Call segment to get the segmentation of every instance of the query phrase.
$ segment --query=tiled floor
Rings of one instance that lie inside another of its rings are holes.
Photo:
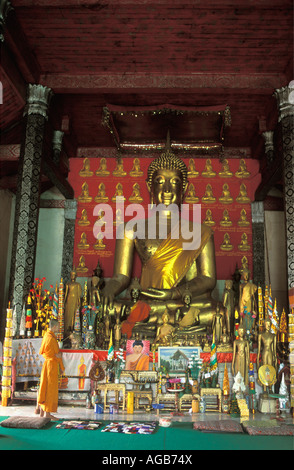
[[[147,413],[143,411],[133,414],[129,414],[125,412],[119,411],[119,413],[111,414],[107,412],[103,414],[95,414],[93,409],[87,409],[86,407],[64,406],[59,406],[57,413],[53,413],[57,419],[64,420],[80,419],[97,420],[105,419],[103,420],[138,421],[150,421],[159,420],[156,412]],[[170,413],[165,412],[165,413],[160,412],[160,416],[169,417],[178,422],[193,422],[200,421],[232,419],[239,422],[241,418],[231,418],[231,416],[227,414],[215,412],[205,413],[194,413],[194,414],[186,412],[181,414],[173,415]],[[32,404],[13,404],[15,405],[4,407],[0,405],[0,416],[35,416],[35,406]],[[256,412],[254,415],[250,414],[250,419],[253,419],[257,421],[263,420],[267,420],[271,418],[275,418],[275,414],[264,413]],[[294,420],[290,413],[285,414],[284,422],[287,424],[294,424]]]

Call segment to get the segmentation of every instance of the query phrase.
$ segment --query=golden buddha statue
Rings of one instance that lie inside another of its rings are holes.
[[[222,190],[222,194],[219,199],[220,202],[224,204],[230,204],[233,202],[233,198],[231,197],[229,187],[227,183],[226,182],[223,186]]]
[[[250,225],[250,223],[247,219],[247,213],[245,209],[242,209],[240,212],[240,217],[237,223],[239,227],[245,227]]]
[[[199,176],[199,172],[196,169],[195,165],[195,161],[192,157],[189,161],[188,170],[188,177],[190,178],[194,178],[198,176]]]
[[[90,170],[90,162],[88,158],[85,158],[83,162],[83,166],[81,170],[79,171],[79,175],[83,177],[91,177],[93,175],[93,171]]]
[[[220,247],[221,250],[224,251],[231,251],[233,248],[233,246],[230,241],[230,236],[227,232],[226,234],[225,232],[223,241]]]
[[[104,250],[106,246],[104,243],[102,238],[97,238],[97,240],[96,242],[93,246],[94,249],[97,250]]]
[[[133,186],[133,191],[130,197],[129,196],[129,201],[132,202],[142,202],[143,200],[140,193],[140,185],[137,183],[136,182]]]
[[[222,168],[218,175],[223,178],[229,178],[233,176],[233,174],[230,170],[228,160],[226,159],[224,159],[222,163]]]
[[[242,324],[241,324],[238,330],[239,339],[234,340],[233,347],[232,370],[233,376],[236,376],[239,371],[244,380],[245,385],[248,385],[248,380],[249,376],[248,371],[249,371],[250,353],[249,342],[245,336],[245,329]]]
[[[124,170],[123,166],[123,162],[121,158],[118,158],[117,161],[116,167],[113,171],[113,176],[119,177],[123,177],[126,176],[127,173]]]
[[[73,331],[73,327],[75,318],[76,310],[80,307],[81,303],[82,289],[81,285],[76,281],[77,273],[74,267],[70,275],[70,282],[67,283],[65,287],[64,304],[64,331],[65,335],[68,335],[70,331]]]
[[[216,176],[216,172],[214,171],[213,170],[211,162],[211,159],[208,159],[207,158],[205,167],[202,173],[201,172],[201,176],[206,177],[212,177]]]
[[[127,200],[126,199],[123,194],[123,187],[121,183],[118,183],[116,186],[116,191],[114,195],[111,199],[113,202],[116,202],[116,197],[123,198],[123,200]]]
[[[257,366],[257,370],[263,365],[268,365],[273,366],[277,371],[277,341],[275,333],[271,333],[271,321],[269,317],[266,317],[264,323],[264,330],[259,334],[258,339],[258,344],[257,363],[256,361]]]
[[[258,289],[256,285],[250,281],[250,272],[246,267],[242,272],[241,277],[241,281],[239,289],[239,309],[240,315],[243,319],[243,324],[247,331],[253,331],[255,325],[257,313],[257,305],[255,295]]]
[[[100,165],[98,169],[95,173],[97,176],[101,176],[104,177],[109,175],[110,173],[111,172],[107,170],[107,167],[106,158],[102,157],[100,161]]]
[[[85,250],[89,248],[89,245],[87,241],[87,237],[85,232],[82,232],[81,236],[80,241],[77,246],[78,246],[78,250],[79,249]]]
[[[239,169],[235,172],[235,176],[238,178],[248,178],[250,176],[250,172],[247,170],[246,163],[244,159],[242,159],[240,160]]]
[[[238,249],[241,251],[249,251],[251,247],[250,246],[248,243],[248,237],[246,233],[243,233],[241,236],[241,242],[242,243],[238,244]]]
[[[238,197],[236,199],[237,202],[242,203],[249,203],[251,202],[250,199],[247,194],[247,189],[245,184],[243,182],[240,186],[240,191]]]
[[[102,181],[102,183],[100,183],[98,189],[98,193],[96,197],[95,196],[95,201],[99,203],[107,202],[109,199],[106,195],[105,185]]]
[[[166,308],[175,312],[182,305],[182,296],[187,286],[191,292],[192,298],[191,305],[200,308],[199,321],[200,326],[211,324],[216,302],[211,298],[211,293],[216,284],[216,270],[213,232],[204,224],[198,226],[201,231],[201,240],[199,248],[184,249],[184,237],[182,233],[182,222],[181,217],[175,225],[169,205],[178,206],[180,211],[187,185],[187,168],[184,162],[168,149],[151,163],[148,169],[147,187],[150,194],[151,202],[156,209],[159,204],[167,209],[160,211],[154,210],[145,221],[145,237],[138,238],[126,233],[124,237],[116,240],[116,246],[113,276],[106,284],[102,296],[104,310],[113,305],[116,297],[128,287],[131,279],[134,251],[135,248],[142,262],[142,270],[140,284],[142,288],[141,295],[142,303],[148,304],[150,308],[144,321],[144,325],[156,330],[156,326],[161,320],[162,315]],[[164,220],[167,230],[167,237],[161,239],[159,229]],[[152,222],[155,228],[153,236],[149,237],[148,227]],[[171,231],[175,229],[176,224],[180,234],[177,238],[173,237]],[[189,220],[189,227],[193,228],[193,222]]]
[[[204,196],[202,198],[202,202],[207,203],[213,203],[217,200],[216,199],[213,195],[213,193],[212,188],[210,184],[207,184]]]
[[[223,212],[223,216],[221,221],[220,222],[220,226],[224,227],[228,227],[232,226],[233,223],[232,222],[230,219],[229,212],[226,208]]]
[[[207,209],[206,212],[206,216],[204,221],[202,222],[205,224],[209,226],[213,226],[217,223],[213,220],[212,216],[212,212],[211,209]]]
[[[78,225],[81,226],[86,226],[90,225],[90,221],[88,220],[87,211],[86,209],[82,209],[81,216],[79,220],[78,221]]]
[[[79,263],[77,267],[77,272],[82,272],[80,273],[88,272],[88,268],[86,266],[85,259],[83,255],[79,258]]]
[[[92,201],[92,197],[89,194],[89,188],[87,183],[85,181],[82,185],[82,190],[81,194],[78,198],[78,201],[83,203],[87,203]]]
[[[188,187],[187,194],[187,195],[185,198],[185,202],[190,203],[197,203],[199,202],[199,198],[196,195],[195,187],[194,187],[193,183],[190,183]]]
[[[116,209],[115,220],[114,218],[113,225],[115,226],[119,226],[122,222],[123,224],[122,215],[121,209]]]
[[[170,317],[167,311],[167,309],[164,314],[162,316],[162,325],[158,326],[156,335],[155,339],[153,343],[155,345],[166,345],[170,344],[170,340],[173,334],[174,334],[175,328],[174,326],[170,324]]]
[[[143,172],[140,167],[140,162],[139,158],[135,158],[133,161],[133,167],[130,172],[129,175],[133,177],[139,177],[143,176]]]

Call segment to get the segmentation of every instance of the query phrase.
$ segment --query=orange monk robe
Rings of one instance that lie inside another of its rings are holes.
[[[136,360],[128,362],[127,370],[141,370],[139,371],[149,370],[149,355],[143,354],[136,359]]]
[[[55,356],[60,352],[56,336],[51,330],[47,330],[43,338],[39,353],[44,357],[45,361],[42,368],[39,393],[38,396],[38,402],[43,410],[50,413],[57,411],[58,403],[58,383],[59,367],[64,370],[62,359],[59,359]]]

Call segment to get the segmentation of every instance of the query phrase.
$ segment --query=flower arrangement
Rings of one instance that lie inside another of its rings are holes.
[[[35,326],[34,336],[36,337],[43,336],[48,326],[49,321],[53,316],[53,293],[47,289],[44,289],[44,283],[47,279],[44,277],[40,279],[36,278],[32,285],[29,295],[31,301],[31,305],[32,313],[34,319],[33,322]],[[49,288],[53,289],[52,284]]]

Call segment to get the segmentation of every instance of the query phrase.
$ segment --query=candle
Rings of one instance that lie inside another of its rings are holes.
[[[129,414],[133,414],[134,410],[134,392],[128,392],[127,395],[127,413]]]

